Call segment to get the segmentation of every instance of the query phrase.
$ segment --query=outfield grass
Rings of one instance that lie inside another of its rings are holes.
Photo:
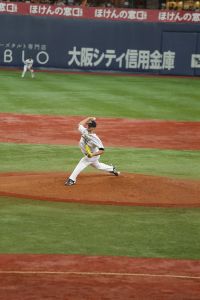
[[[8,112],[38,114],[67,115],[90,115],[112,117],[121,117],[145,119],[162,119],[175,120],[200,121],[200,103],[199,99],[200,89],[200,83],[199,79],[185,78],[147,77],[127,76],[95,75],[74,74],[36,73],[36,78],[31,80],[28,73],[26,78],[22,79],[20,71],[4,71],[0,70],[0,77],[1,101],[1,112]]]
[[[194,151],[163,150],[151,149],[116,148],[108,147],[105,153],[101,158],[102,162],[108,163],[108,164],[112,163],[118,167],[123,172],[147,174],[173,177],[180,178],[185,178],[196,179],[200,178],[200,151]],[[21,171],[62,171],[71,172],[74,168],[82,156],[79,148],[70,146],[46,145],[13,144],[11,143],[0,143],[0,172]],[[94,169],[89,167],[83,172],[94,172]]]
[[[0,205],[1,216],[0,221],[0,234],[1,238],[0,249],[0,253],[45,253],[103,255],[112,255],[140,257],[186,258],[195,259],[200,259],[199,245],[200,243],[200,226],[199,209],[173,209],[126,207],[85,205],[58,203],[4,198],[0,198]]]

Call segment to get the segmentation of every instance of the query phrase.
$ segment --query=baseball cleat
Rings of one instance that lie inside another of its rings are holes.
[[[75,184],[75,180],[74,182],[73,180],[69,178],[65,183],[66,186],[70,186]]]
[[[111,173],[115,175],[115,176],[119,176],[120,174],[119,170],[118,172],[116,168],[116,167],[113,166],[113,171],[109,172]]]

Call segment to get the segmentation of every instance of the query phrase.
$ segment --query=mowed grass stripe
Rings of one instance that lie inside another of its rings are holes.
[[[101,161],[107,163],[112,163],[118,167],[123,172],[146,174],[181,178],[196,179],[200,178],[200,151],[159,150],[155,149],[116,148],[108,147],[105,153],[101,158]],[[21,172],[28,171],[45,171],[49,172],[58,171],[62,171],[71,172],[82,156],[82,155],[78,147],[54,145],[38,145],[22,144],[0,143],[0,172],[12,172],[17,171]],[[93,168],[88,167],[84,172],[94,172]]]
[[[160,119],[175,120],[196,121],[200,121],[200,104],[199,100],[200,88],[199,81],[192,78],[141,77],[114,76],[75,74],[50,73],[36,72],[36,78],[33,80],[28,76],[22,80],[20,71],[2,71],[1,69],[0,74],[1,79],[0,83],[1,95],[1,112],[8,112],[38,114],[67,115],[90,115],[112,117],[122,117],[144,119]]]
[[[171,209],[151,208],[100,206],[95,206],[49,202],[14,199],[2,197],[0,200],[0,232],[1,238],[0,253],[65,254],[108,255],[139,257],[185,258],[190,259],[200,259],[199,249],[200,237],[199,233],[200,227],[200,209]]]

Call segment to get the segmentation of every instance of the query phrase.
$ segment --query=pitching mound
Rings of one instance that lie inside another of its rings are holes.
[[[103,173],[87,174],[80,174],[76,185],[68,187],[63,184],[68,174],[62,173],[5,173],[0,175],[0,195],[41,200],[84,203],[93,204],[133,205],[146,206],[161,206],[200,207],[200,181],[180,180],[169,178],[125,173],[118,177],[112,175]]]

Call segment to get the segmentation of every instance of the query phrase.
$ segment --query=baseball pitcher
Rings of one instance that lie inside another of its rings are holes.
[[[120,172],[113,166],[109,165],[99,162],[100,157],[104,152],[104,147],[99,137],[95,134],[95,130],[97,125],[95,117],[88,117],[80,122],[78,128],[79,131],[81,135],[81,138],[79,144],[81,150],[84,155],[84,157],[80,160],[78,164],[72,173],[67,180],[66,179],[65,185],[70,186],[75,184],[76,182],[77,177],[81,171],[83,171],[86,167],[90,165],[95,168],[104,171],[108,172],[115,175],[115,176],[119,176]]]

